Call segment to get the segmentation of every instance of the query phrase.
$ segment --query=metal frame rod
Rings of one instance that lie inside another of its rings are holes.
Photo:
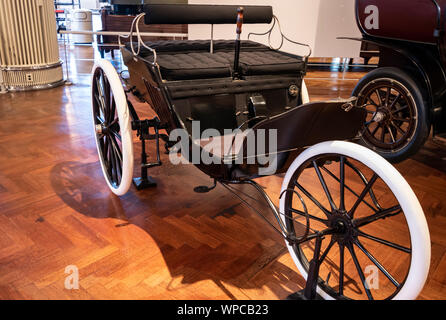
[[[262,217],[274,230],[282,235],[286,239],[290,242],[295,243],[301,243],[313,239],[315,236],[315,234],[308,236],[309,224],[308,218],[307,221],[307,232],[305,236],[301,238],[297,238],[287,232],[286,227],[280,216],[284,214],[280,213],[268,195],[259,184],[252,180],[244,180],[242,181],[217,181],[229,191],[235,195],[242,203]],[[247,184],[253,186],[262,196],[267,203],[270,209],[277,221],[280,229],[276,228],[260,211],[251,205],[236,192],[230,187],[230,184]]]
[[[113,31],[83,31],[65,30],[61,30],[60,29],[59,34],[72,34],[93,35],[100,35],[125,36],[129,36],[131,32]],[[164,33],[144,32],[140,32],[141,37],[142,36],[155,37],[175,37],[181,38],[188,37],[188,33]]]

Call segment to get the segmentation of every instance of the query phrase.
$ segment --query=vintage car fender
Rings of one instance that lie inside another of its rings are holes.
[[[427,95],[427,99],[430,119],[434,126],[434,133],[446,132],[446,76],[445,72],[446,62],[446,34],[444,30],[444,12],[446,12],[446,0],[422,0],[415,2],[396,0],[391,2],[382,0],[356,0],[356,19],[358,27],[362,34],[363,38],[339,38],[372,43],[380,48],[380,58],[379,67],[395,67],[403,70],[412,76],[416,82],[422,86]],[[375,17],[371,17],[375,13]]]
[[[430,109],[429,115],[430,119],[434,126],[435,133],[446,132],[446,75],[438,57],[435,57],[435,50],[428,50],[425,45],[415,44],[407,42],[399,42],[382,39],[370,38],[365,36],[362,38],[337,38],[341,39],[365,42],[371,43],[379,47],[380,55],[379,67],[393,67],[401,69],[411,75],[418,84],[423,88],[427,95],[428,108]]]

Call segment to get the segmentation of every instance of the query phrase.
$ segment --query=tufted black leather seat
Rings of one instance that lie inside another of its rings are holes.
[[[230,77],[232,73],[234,54],[234,41],[228,40],[220,40],[214,41],[214,53],[210,54],[210,40],[186,40],[182,41],[159,41],[146,44],[156,50],[157,54],[157,59],[163,79],[171,81],[178,80],[186,80]],[[264,45],[251,41],[242,41],[240,57],[240,64],[241,72],[243,76],[290,74],[298,74],[302,72],[304,68],[304,63],[302,57],[278,51],[273,50]],[[150,51],[142,47],[140,54],[141,57],[150,61],[153,59]],[[131,45],[127,44],[127,48]]]

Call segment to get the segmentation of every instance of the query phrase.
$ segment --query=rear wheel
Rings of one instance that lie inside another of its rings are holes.
[[[415,195],[405,180],[391,164],[374,152],[361,146],[351,143],[334,141],[322,143],[308,149],[295,160],[286,174],[282,188],[283,196],[280,202],[280,208],[288,233],[299,239],[306,230],[307,211],[310,222],[310,234],[306,242],[300,244],[286,243],[293,259],[304,278],[308,278],[309,264],[313,257],[316,246],[315,234],[331,229],[337,231],[325,237],[318,251],[321,263],[318,284],[318,292],[326,299],[415,299],[423,287],[428,274],[430,262],[430,240],[428,227],[421,207]]]
[[[109,61],[103,60],[99,60],[95,65],[93,69],[92,86],[92,99],[94,130],[99,158],[104,176],[108,185],[112,192],[119,196],[124,195],[130,187],[132,181],[133,169],[133,148],[130,118],[126,97],[119,77],[114,67]]]
[[[360,134],[361,143],[377,152],[391,162],[398,162],[404,160],[418,151],[428,137],[430,126],[427,111],[427,104],[422,90],[411,77],[401,70],[394,68],[378,68],[361,79],[351,95],[358,97],[357,105],[365,108],[368,114],[363,128]]]

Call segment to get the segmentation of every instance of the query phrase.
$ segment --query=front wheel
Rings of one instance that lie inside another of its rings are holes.
[[[357,105],[365,108],[367,112],[367,118],[360,135],[360,143],[373,150],[391,162],[399,162],[406,159],[418,151],[428,137],[430,128],[426,98],[421,87],[405,72],[396,68],[379,68],[367,74],[359,81],[352,94],[358,98]]]
[[[306,222],[308,217],[310,233],[306,241],[299,244],[286,242],[289,251],[300,273],[307,279],[309,270],[309,262],[313,259],[316,241],[314,235],[330,229],[336,231],[325,237],[319,250],[321,264],[317,292],[325,299],[415,299],[422,289],[427,278],[430,262],[430,240],[428,226],[420,204],[410,186],[392,165],[376,153],[359,145],[347,142],[334,141],[321,143],[306,150],[292,164],[285,177],[282,188],[283,196],[280,201],[280,212],[284,214],[282,219],[290,235],[300,238],[306,229]]]

